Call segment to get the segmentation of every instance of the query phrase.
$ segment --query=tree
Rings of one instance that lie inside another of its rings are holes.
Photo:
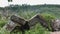
[[[8,0],[8,2],[12,2],[12,0]]]

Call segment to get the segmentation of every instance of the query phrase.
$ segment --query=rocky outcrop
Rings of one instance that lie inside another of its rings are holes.
[[[52,20],[51,25],[53,27],[51,27],[53,31],[60,31],[60,20],[58,19],[54,19],[56,20]]]

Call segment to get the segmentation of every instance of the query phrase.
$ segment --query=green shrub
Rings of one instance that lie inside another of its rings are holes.
[[[28,12],[23,12],[19,13],[20,16],[26,19],[29,19],[37,13],[32,11],[26,11]]]
[[[0,27],[2,27],[9,21],[4,20],[0,20]]]
[[[1,28],[0,33],[1,34],[10,34],[10,32],[3,28]]]
[[[46,30],[45,28],[41,26],[42,25],[38,23],[38,24],[35,25],[35,28],[28,31],[27,30],[25,34],[46,34],[50,34],[48,30],[47,32],[47,28]],[[43,32],[44,32],[45,33],[43,33]]]
[[[47,14],[43,13],[43,14],[40,15],[43,16],[44,20],[46,20],[48,24],[50,30],[52,30],[51,25],[50,26],[52,18],[53,20],[57,18],[55,16],[51,14]]]

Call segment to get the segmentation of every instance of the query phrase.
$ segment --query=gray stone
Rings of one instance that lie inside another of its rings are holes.
[[[25,20],[21,18],[14,15],[12,15],[9,22],[2,28],[4,28],[9,31],[11,31],[9,32],[13,31],[16,26],[22,27],[21,26],[25,25]]]
[[[10,19],[12,21],[15,23],[17,23],[21,25],[24,25],[25,23],[25,19],[22,18],[14,15],[12,15]]]
[[[52,30],[55,31],[60,31],[60,20],[58,19],[54,19],[56,20],[52,20],[51,27],[52,25]]]

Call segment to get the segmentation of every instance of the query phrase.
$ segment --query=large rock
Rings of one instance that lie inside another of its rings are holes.
[[[37,25],[35,24],[40,23],[43,27],[48,28],[48,25],[45,20],[41,15],[38,14],[32,17],[32,18],[28,20],[29,23],[28,24],[31,29],[33,27],[31,26]]]
[[[11,31],[9,32],[13,31],[16,26],[22,27],[21,26],[25,25],[25,21],[26,22],[23,18],[18,17],[14,15],[12,15],[9,22],[2,28],[4,28],[9,31]]]
[[[24,25],[26,21],[24,21],[26,20],[22,18],[14,15],[12,15],[10,19],[12,21],[15,23],[17,23],[21,25]]]
[[[60,31],[60,20],[58,19],[54,19],[56,20],[52,20],[51,25],[53,31]]]
[[[9,21],[3,28],[4,28],[9,31],[11,32],[11,31],[18,25],[13,22],[13,21]]]

